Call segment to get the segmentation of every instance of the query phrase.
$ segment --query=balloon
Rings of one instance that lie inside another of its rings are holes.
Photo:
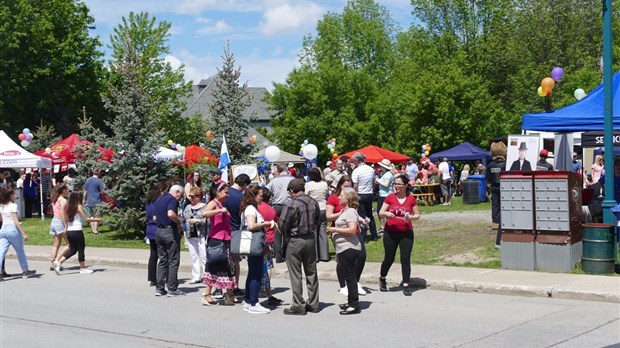
[[[33,135],[30,133],[28,134],[26,134],[26,139],[27,141],[31,141],[33,139]]]
[[[26,140],[22,140],[21,142],[21,146],[23,147],[27,147],[30,143]]]
[[[255,142],[253,141],[255,141],[253,137],[250,137],[248,140],[248,142],[251,144]]]
[[[303,150],[303,155],[306,159],[311,160],[315,159],[317,157],[318,151],[317,147],[316,146],[312,144],[309,144],[305,146]]]
[[[335,153],[335,149],[331,148],[330,151],[331,153]]]
[[[426,157],[427,156],[431,153],[427,150],[426,152],[425,152]]]
[[[257,136],[256,135],[252,135],[252,138],[255,142],[257,140]]]
[[[168,140],[167,144],[168,142],[168,146],[169,144],[171,146],[174,142],[172,140]]]
[[[274,145],[270,145],[272,146],[268,146],[265,150],[265,156],[269,161],[270,162],[275,162],[279,160],[281,153],[280,149],[276,146]]]
[[[28,129],[30,128],[24,128],[22,132],[23,134],[27,135],[31,133],[32,132]]]
[[[336,138],[332,138],[332,140],[331,138],[332,142],[336,142]]]
[[[551,91],[554,87],[555,83],[553,79],[549,77],[545,77],[541,82],[541,85],[542,89],[545,94]]]
[[[178,151],[182,153],[185,153],[185,149],[186,150],[185,146],[178,145],[177,148]]]
[[[299,156],[303,156],[303,151],[299,151],[298,154]]]
[[[24,141],[26,138],[25,134],[21,133],[18,135],[18,139],[21,141]]]
[[[171,146],[171,148],[176,149],[177,148],[177,144],[176,143],[172,143]]]
[[[585,98],[585,91],[583,89],[579,88],[574,91],[574,95],[577,100],[581,100],[584,96]]]
[[[537,90],[537,92],[538,96],[543,97],[546,95],[543,90],[542,87],[543,86],[539,86]]]
[[[303,143],[305,145],[309,144],[308,143],[308,141],[306,138]]]
[[[338,158],[338,154],[337,153],[333,153],[335,154],[332,154],[332,158],[334,159]]]
[[[210,130],[209,130],[205,133],[208,140],[213,140],[214,136],[213,137],[213,132]]]
[[[554,81],[557,82],[563,77],[564,73],[562,68],[557,66],[553,68],[551,72],[551,76]]]
[[[46,149],[45,147],[45,152],[46,154],[50,154],[52,152],[51,148],[47,147]]]
[[[426,145],[422,145],[422,151],[425,151],[426,149]]]
[[[421,158],[425,156],[425,152],[422,152],[420,156]]]

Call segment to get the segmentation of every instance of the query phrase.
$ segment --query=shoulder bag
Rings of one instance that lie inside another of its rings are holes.
[[[207,264],[214,264],[223,262],[228,260],[228,251],[225,243],[223,240],[215,239],[210,239],[207,241],[206,252]]]
[[[234,255],[255,256],[259,256],[263,255],[264,249],[265,234],[264,230],[253,232],[248,230],[245,217],[242,212],[241,220],[242,224],[239,230],[232,231],[231,242],[231,253]]]

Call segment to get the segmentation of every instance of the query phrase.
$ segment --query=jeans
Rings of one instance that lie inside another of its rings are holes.
[[[170,292],[178,289],[178,270],[180,262],[180,234],[176,229],[176,225],[175,227],[157,228],[156,233],[156,242],[159,261],[157,267],[157,272],[156,276],[157,280],[156,291],[164,292],[166,284]]]
[[[384,259],[381,265],[380,274],[381,277],[386,277],[390,268],[394,261],[397,248],[400,248],[400,258],[402,270],[402,279],[403,283],[408,284],[410,280],[411,267],[410,263],[411,255],[414,239],[413,231],[412,230],[405,232],[386,230],[383,237],[384,251]]]
[[[358,210],[358,214],[363,218],[369,218],[370,220],[369,224],[371,237],[372,240],[376,240],[378,237],[372,208],[373,196],[372,194],[360,194],[359,196],[360,198]],[[366,239],[367,233],[363,231],[365,239]]]
[[[348,305],[352,307],[357,307],[359,304],[358,284],[356,272],[356,267],[357,261],[360,251],[353,249],[348,249],[338,254],[337,273],[342,274],[348,290]]]
[[[264,256],[247,256],[248,270],[248,274],[246,279],[245,290],[245,302],[253,306],[257,303],[262,281],[264,265]]]
[[[23,272],[28,271],[28,265],[26,255],[24,250],[23,237],[14,225],[4,225],[2,229],[0,229],[0,257],[3,264],[10,244],[16,252],[20,266]]]

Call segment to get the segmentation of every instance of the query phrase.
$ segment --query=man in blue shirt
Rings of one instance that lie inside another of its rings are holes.
[[[250,177],[246,174],[240,174],[234,178],[234,184],[229,189],[229,195],[227,199],[223,204],[230,214],[230,219],[231,231],[239,230],[241,226],[241,215],[240,208],[243,198],[245,189],[250,185],[251,181]],[[237,256],[233,258],[235,269],[235,275],[237,283],[239,285],[240,267],[239,263],[242,259]],[[235,296],[244,296],[243,292],[237,287],[233,292]]]
[[[85,205],[88,211],[89,217],[100,217],[98,205],[102,203],[102,193],[105,189],[104,183],[101,178],[101,173],[100,169],[95,169],[93,172],[93,176],[89,177],[85,182],[84,186],[85,196]],[[90,222],[93,234],[99,234],[98,229],[98,222]]]
[[[156,240],[158,259],[156,278],[156,296],[163,296],[167,294],[169,298],[185,294],[178,289],[178,270],[180,262],[180,231],[182,231],[182,222],[177,214],[179,205],[179,201],[183,196],[184,189],[179,185],[173,185],[168,192],[161,195],[155,202],[155,221],[157,225],[156,234]],[[165,290],[167,284],[168,291]]]

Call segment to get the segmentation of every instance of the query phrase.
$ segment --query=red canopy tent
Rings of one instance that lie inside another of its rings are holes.
[[[190,145],[185,147],[184,160],[178,163],[184,164],[189,166],[190,165],[202,163],[217,163],[218,159],[209,152],[208,150],[196,145]]]
[[[72,150],[81,145],[88,145],[93,144],[86,140],[80,140],[77,134],[71,134],[70,136],[50,146],[51,152],[48,154],[45,149],[35,152],[38,156],[46,157],[51,159],[53,165],[59,165],[63,166],[75,163],[76,154]],[[105,149],[99,145],[98,149],[101,154],[101,159],[110,162],[114,154],[114,150]]]
[[[410,157],[408,156],[391,151],[372,145],[356,150],[341,155],[338,157],[346,156],[352,158],[356,152],[360,152],[366,156],[366,162],[371,163],[377,163],[384,159],[387,159],[394,163],[402,162],[406,162]]]

